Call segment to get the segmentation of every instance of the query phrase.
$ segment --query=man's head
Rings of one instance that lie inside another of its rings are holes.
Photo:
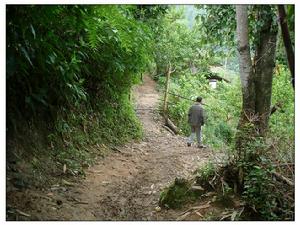
[[[197,102],[201,103],[202,101],[202,97],[198,96],[196,100],[196,102]]]

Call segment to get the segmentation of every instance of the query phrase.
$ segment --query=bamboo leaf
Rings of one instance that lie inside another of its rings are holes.
[[[23,47],[21,47],[21,50],[27,60],[30,64],[32,67],[33,65],[29,56],[25,48]]]

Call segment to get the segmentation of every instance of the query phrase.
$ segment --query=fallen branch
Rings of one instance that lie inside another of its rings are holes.
[[[203,191],[206,190],[202,187],[198,185],[195,185],[191,187],[191,190],[199,191]]]
[[[197,211],[194,213],[203,218],[203,215],[199,212]]]
[[[293,182],[287,178],[280,174],[276,172],[272,172],[272,176],[273,174],[277,179],[282,181],[286,183],[291,186],[294,186],[294,182]]]
[[[31,217],[31,215],[24,212],[18,209],[14,210],[19,214],[26,217]]]
[[[75,186],[75,184],[70,182],[63,179],[62,180],[62,184],[68,186]]]
[[[74,198],[74,200],[76,203],[74,204],[89,204],[89,203],[85,201],[81,201]]]
[[[178,129],[174,124],[169,118],[166,118],[165,121],[165,125],[171,129],[175,134],[178,134],[179,133]]]
[[[187,214],[185,213],[189,212],[193,210],[196,210],[208,208],[212,205],[210,205],[211,201],[208,202],[204,205],[192,207],[180,214],[182,215]]]
[[[192,102],[197,102],[194,100],[190,99],[186,97],[181,96],[177,94],[171,93],[173,92],[169,92],[167,93],[177,97],[187,100],[191,101]],[[201,103],[203,105],[207,106],[207,104]]]
[[[176,135],[173,130],[171,130],[168,126],[164,125],[162,126],[173,135]]]
[[[276,167],[283,166],[290,166],[294,167],[295,163],[276,163],[274,164],[273,162],[273,166],[278,166]]]
[[[176,219],[176,221],[180,221],[185,219],[187,216],[191,214],[191,212],[186,212],[186,213],[180,216]]]
[[[281,102],[277,102],[276,104],[271,107],[270,111],[270,115],[271,115],[276,112],[276,111],[280,109],[281,111],[283,107],[283,106]]]
[[[218,74],[210,74],[206,76],[206,79],[214,79],[220,81],[225,81],[227,83],[232,83],[230,81],[222,77],[217,75]]]
[[[112,145],[111,150],[116,151],[122,153],[124,153],[116,147],[114,145],[113,147]]]
[[[76,205],[77,204],[89,204],[89,202],[80,200],[72,196],[67,200],[72,201],[74,201]]]

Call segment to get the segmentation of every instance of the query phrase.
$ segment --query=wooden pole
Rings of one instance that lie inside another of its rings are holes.
[[[167,74],[165,85],[164,103],[163,106],[163,112],[165,120],[167,120],[168,116],[167,115],[167,111],[168,107],[167,102],[168,96],[169,82],[171,71],[171,63],[169,63]]]
[[[174,124],[168,117],[168,99],[169,86],[170,74],[176,70],[172,71],[171,70],[171,63],[169,63],[167,74],[165,85],[164,101],[163,108],[163,113],[165,121],[165,125],[171,129],[175,134],[179,134],[177,133],[179,132],[177,128]]]

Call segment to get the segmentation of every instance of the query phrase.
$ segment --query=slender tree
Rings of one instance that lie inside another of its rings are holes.
[[[292,78],[292,83],[294,89],[295,70],[294,72],[294,52],[290,36],[287,22],[286,13],[284,7],[284,5],[278,5],[278,10],[279,18],[283,40],[285,46],[288,63]]]

